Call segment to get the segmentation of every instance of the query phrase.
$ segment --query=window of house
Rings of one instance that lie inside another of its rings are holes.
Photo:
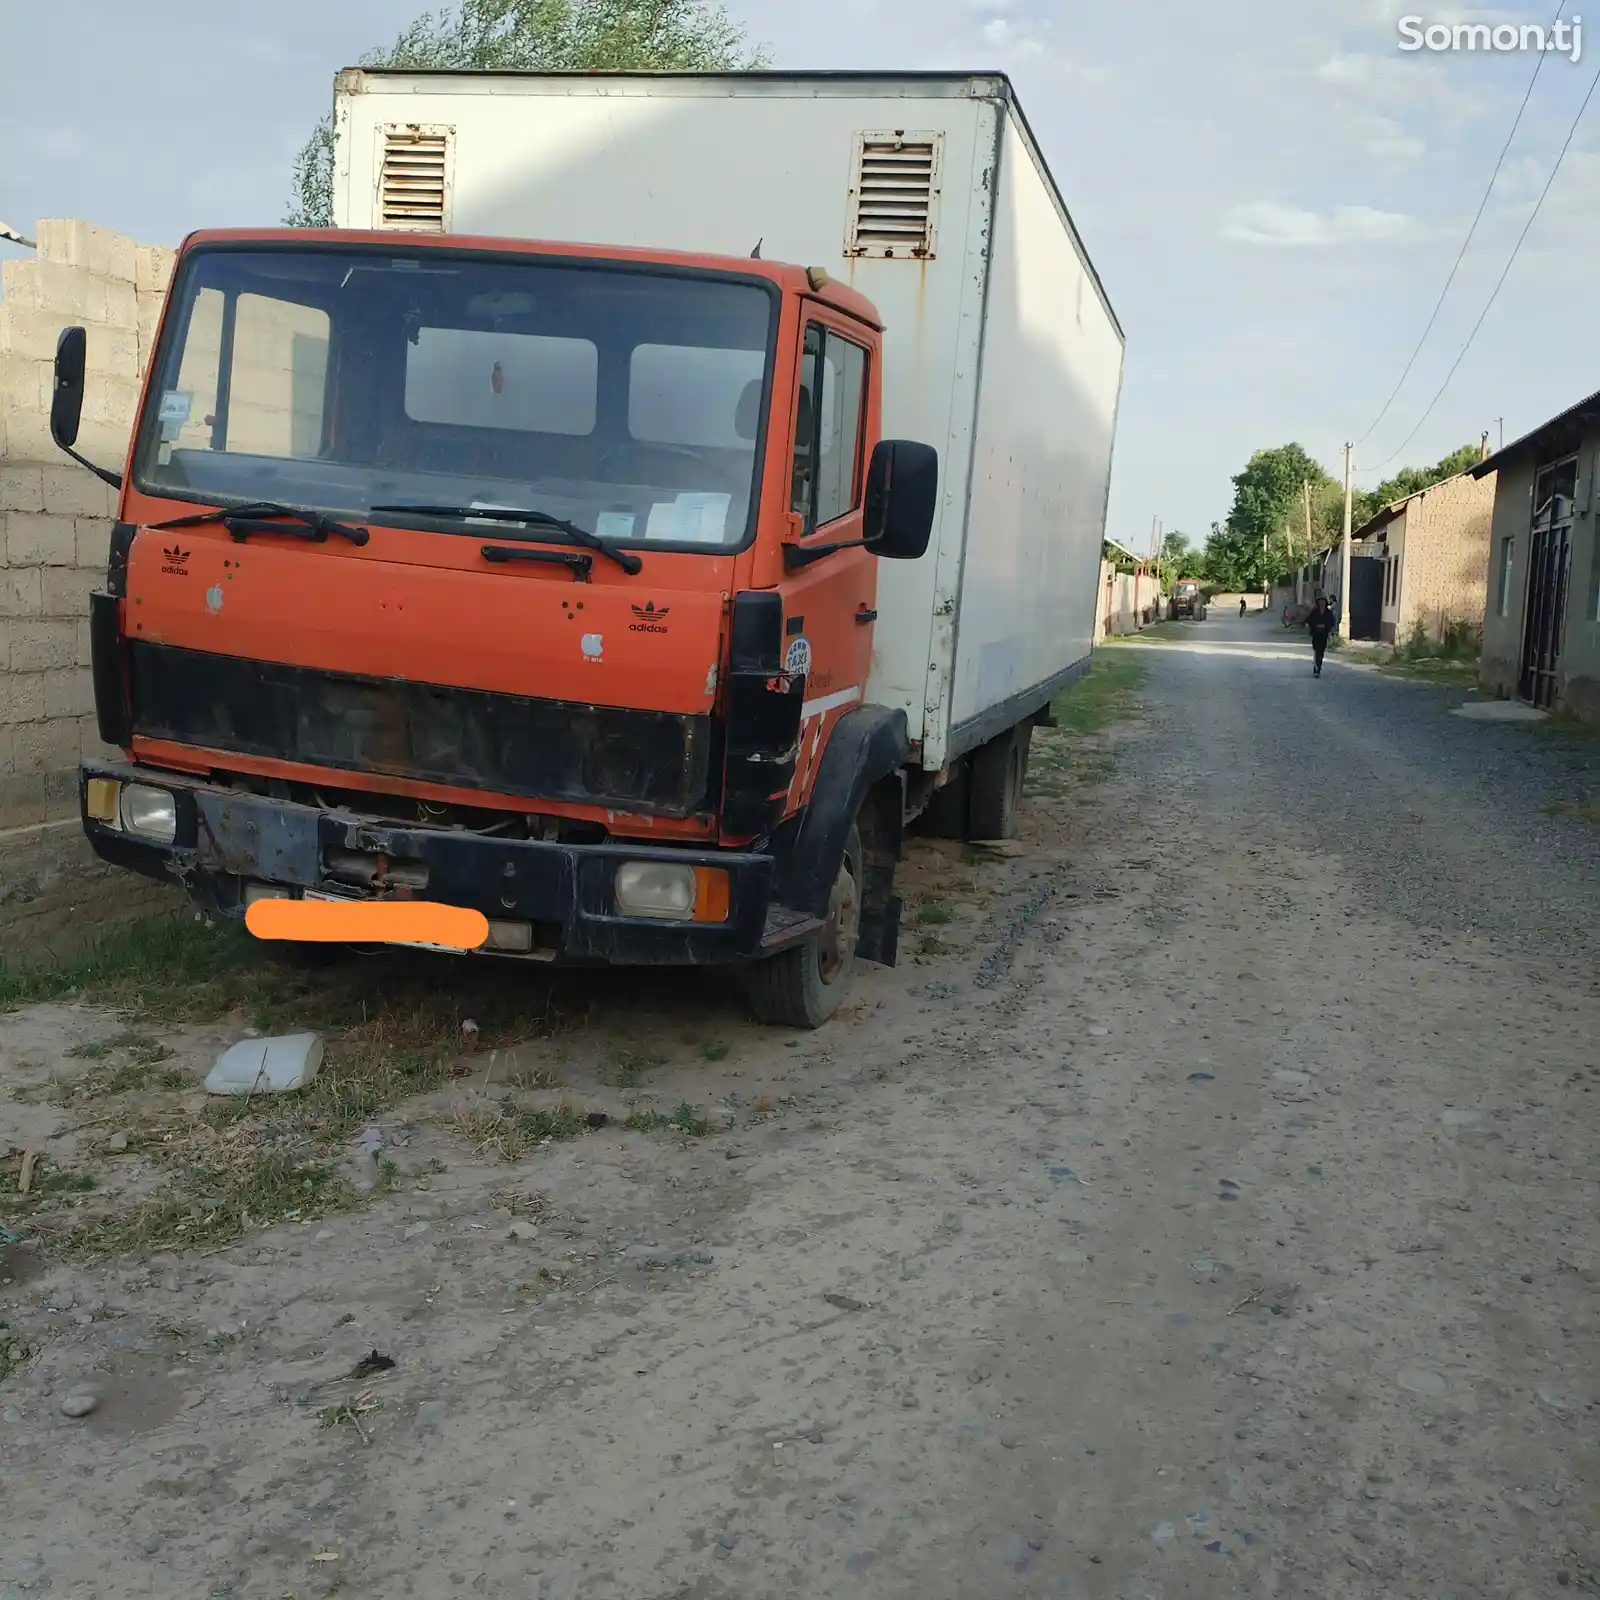
[[[598,350],[590,340],[475,329],[424,326],[407,350],[404,399],[406,416],[417,422],[585,437],[593,431],[597,414]]]
[[[1502,536],[1499,547],[1498,574],[1496,593],[1496,610],[1498,616],[1507,616],[1510,610],[1512,581],[1514,564],[1514,537]]]
[[[866,350],[837,334],[813,324],[807,329],[802,360],[800,401],[797,413],[792,508],[804,516],[806,531],[823,526],[860,505],[861,487],[860,457],[864,422]]]

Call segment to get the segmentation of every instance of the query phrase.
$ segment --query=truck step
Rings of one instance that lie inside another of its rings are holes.
[[[774,906],[769,909],[761,943],[762,955],[772,954],[798,943],[820,931],[824,925],[822,920],[781,906]]]

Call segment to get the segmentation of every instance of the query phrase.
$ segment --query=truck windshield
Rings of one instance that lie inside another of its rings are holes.
[[[763,283],[628,264],[427,252],[295,247],[203,247],[184,259],[139,433],[134,481],[147,492],[212,503],[267,499],[363,519],[373,505],[529,506],[617,544],[728,550],[743,543],[754,517],[757,454],[776,320],[775,292]],[[483,526],[443,520],[440,530],[483,536]]]

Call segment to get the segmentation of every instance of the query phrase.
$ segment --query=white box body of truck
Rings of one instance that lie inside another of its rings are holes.
[[[336,86],[335,224],[344,228],[414,230],[751,256],[822,268],[871,298],[884,321],[882,435],[933,444],[941,458],[941,506],[926,557],[880,565],[870,702],[904,710],[916,759],[933,772],[1030,715],[1087,664],[1091,648],[1123,353],[1123,333],[1006,79],[999,75],[547,75],[349,69]]]

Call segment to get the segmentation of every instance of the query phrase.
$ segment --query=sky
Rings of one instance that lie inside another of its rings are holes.
[[[1479,438],[1511,440],[1600,386],[1594,339],[1600,295],[1600,97],[1597,93],[1505,284],[1442,399],[1408,442],[1486,303],[1600,66],[1600,8],[1578,62],[1551,53],[1440,318],[1390,412],[1371,428],[1409,358],[1469,227],[1534,68],[1532,55],[1402,51],[1400,21],[1549,23],[1552,0],[1477,9],[1429,7],[1419,0],[957,0],[733,0],[728,9],[779,68],[1007,70],[1126,332],[1128,349],[1107,532],[1134,549],[1148,548],[1155,520],[1198,541],[1231,504],[1231,478],[1257,449],[1296,440],[1337,473],[1344,440],[1355,438],[1358,487]],[[0,217],[28,234],[37,216],[82,216],[150,242],[176,243],[192,228],[281,221],[294,153],[331,98],[332,75],[426,10],[425,0],[141,0],[65,0],[53,7],[0,0]]]

